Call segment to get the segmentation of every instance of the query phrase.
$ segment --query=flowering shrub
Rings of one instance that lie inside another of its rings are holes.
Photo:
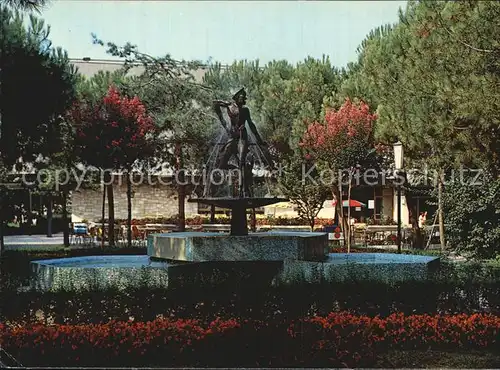
[[[95,102],[82,100],[75,104],[68,114],[68,118],[76,126],[76,147],[83,159],[90,164],[102,168],[124,168],[128,169],[131,164],[138,159],[144,158],[151,154],[153,148],[151,144],[155,129],[152,117],[147,114],[144,106],[138,97],[129,98],[121,95],[115,87],[111,86],[101,101]]]
[[[496,348],[500,341],[500,317],[486,314],[432,315],[413,315],[393,314],[385,318],[361,316],[345,312],[338,312],[323,316],[308,317],[288,324],[218,318],[211,322],[204,324],[197,320],[186,319],[180,320],[159,319],[148,322],[112,322],[95,325],[65,325],[17,327],[0,324],[0,345],[24,364],[70,364],[89,365],[118,364],[157,363],[163,365],[187,365],[226,364],[229,359],[248,366],[243,357],[252,359],[260,364],[287,365],[356,366],[373,364],[375,353],[389,349],[423,349]]]
[[[306,150],[308,155],[313,158],[322,159],[331,164],[335,163],[339,168],[352,166],[356,164],[372,145],[371,141],[373,125],[377,118],[377,114],[371,114],[368,105],[362,102],[358,103],[353,103],[350,99],[346,99],[343,105],[337,110],[329,108],[325,111],[324,122],[314,122],[310,124],[305,132],[299,145]]]
[[[318,316],[304,319],[291,324],[288,329],[289,335],[295,338],[301,338],[309,347],[311,356],[323,363],[333,356],[346,366],[360,365],[360,360],[365,366],[367,361],[372,360],[377,352],[391,348],[396,349],[454,349],[467,347],[472,348],[494,348],[500,344],[500,317],[495,315],[479,314],[468,315],[464,314],[454,315],[414,315],[406,316],[400,313],[392,314],[386,318],[361,316],[345,313],[332,313],[325,317]]]
[[[179,222],[179,218],[176,216],[171,217],[145,218],[131,220],[133,225],[158,224],[171,224],[175,225]],[[206,224],[210,224],[210,216],[197,216],[193,217],[188,217],[185,219],[186,225],[190,226]],[[228,224],[231,222],[229,217],[218,216],[214,219],[216,224]],[[122,224],[126,224],[126,220],[116,220],[117,223]]]
[[[297,218],[274,217],[259,215],[256,220],[258,226],[267,225],[275,226],[279,225],[283,226],[287,225],[292,226],[305,225],[304,221]],[[156,218],[150,218],[132,219],[132,225],[159,224],[177,224],[178,220],[178,217],[160,217]],[[195,217],[186,217],[186,225],[190,226],[195,225],[210,224],[210,216],[195,216]],[[215,219],[215,224],[230,224],[230,217],[222,215],[218,215]],[[327,219],[317,218],[315,224],[319,226],[333,225],[333,219]],[[119,224],[126,224],[126,220],[115,220]],[[100,224],[100,220],[96,220]]]
[[[350,253],[377,253],[375,252],[384,253],[388,253],[385,251],[381,251],[377,249],[373,250],[369,250],[366,248],[351,248],[350,251]],[[346,247],[335,247],[330,249],[330,253],[348,253],[348,251]]]
[[[204,327],[196,320],[176,320],[158,319],[150,322],[123,322],[111,321],[105,324],[72,325],[55,325],[51,326],[37,325],[29,327],[9,327],[1,326],[0,345],[24,359],[35,355],[54,359],[59,358],[64,363],[75,361],[90,361],[97,355],[99,361],[120,361],[124,359],[130,362],[132,357],[145,355],[152,356],[159,355],[172,358],[174,362],[178,358],[193,350],[195,343],[200,342],[208,336],[219,336],[240,326],[235,320],[228,320],[224,321],[217,319]]]

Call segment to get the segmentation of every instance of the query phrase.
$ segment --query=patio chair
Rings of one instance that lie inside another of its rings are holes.
[[[127,239],[127,228],[125,225],[121,225],[120,227],[115,230],[117,231],[115,235],[115,241],[118,246],[121,246],[126,245]]]
[[[139,229],[136,225],[132,225],[132,243],[135,241],[139,245],[143,245],[145,240],[145,233],[143,230],[139,230]]]
[[[71,223],[69,223],[69,241],[70,245],[76,243],[76,236],[74,232],[74,225],[71,221]]]
[[[97,239],[98,235],[98,229],[96,226],[92,226],[91,228],[90,226],[89,232],[86,238],[87,238],[86,242],[87,240],[88,245],[93,245]]]
[[[84,244],[86,241],[88,237],[88,225],[83,223],[74,223],[72,228],[74,240],[75,244]]]

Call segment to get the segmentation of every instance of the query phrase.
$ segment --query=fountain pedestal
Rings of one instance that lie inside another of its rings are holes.
[[[268,232],[250,233],[244,236],[230,235],[223,233],[191,232],[182,232],[180,233],[152,234],[148,238],[148,255],[153,258],[177,261],[203,262],[216,261],[283,261],[288,259],[299,260],[320,261],[326,259],[328,244],[328,238],[326,233],[303,232]]]
[[[158,234],[150,235],[148,239],[148,255],[153,258],[177,261],[202,262],[217,261],[283,261],[288,259],[318,261],[324,260],[327,254],[328,240],[326,233],[303,232],[266,232],[248,233],[246,210],[285,201],[288,199],[273,197],[275,198],[200,198],[188,200],[192,202],[196,202],[231,209],[231,231],[229,235],[225,233],[189,232]]]

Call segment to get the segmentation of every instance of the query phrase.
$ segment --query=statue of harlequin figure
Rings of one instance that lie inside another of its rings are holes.
[[[249,172],[249,165],[254,163],[253,157],[248,160],[249,148],[249,144],[248,133],[246,127],[247,123],[264,155],[268,165],[270,164],[267,153],[267,145],[260,136],[255,125],[251,119],[249,108],[245,106],[247,96],[246,91],[242,88],[232,96],[232,102],[218,100],[214,101],[214,109],[221,123],[228,134],[229,138],[224,147],[217,167],[220,169],[229,169],[228,162],[232,156],[236,156],[238,160],[238,168],[242,180],[240,184],[239,197],[251,197],[250,187],[251,179],[246,177],[251,176],[251,168]],[[221,108],[226,108],[230,120],[229,124],[224,118]]]

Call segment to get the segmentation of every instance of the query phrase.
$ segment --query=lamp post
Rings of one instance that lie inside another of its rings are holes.
[[[403,167],[403,148],[402,143],[399,141],[393,144],[394,153],[395,169],[395,173],[397,180],[397,247],[398,253],[401,253],[401,210],[401,184],[399,180],[399,176],[400,171]]]

